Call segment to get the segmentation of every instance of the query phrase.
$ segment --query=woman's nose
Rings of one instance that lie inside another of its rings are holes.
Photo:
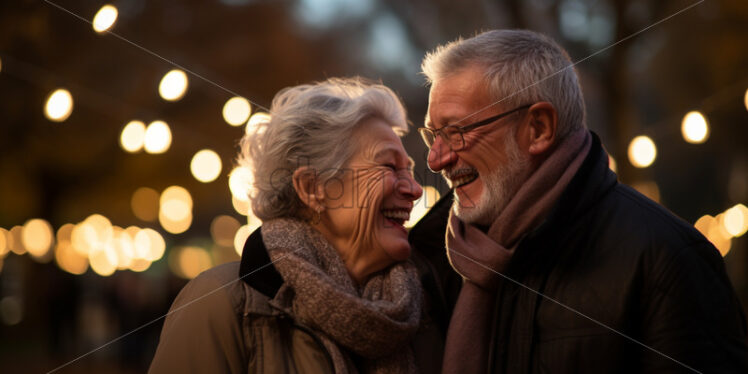
[[[398,186],[398,191],[405,197],[410,201],[414,201],[421,197],[423,193],[423,190],[420,184],[414,179],[413,175],[408,174],[406,178],[399,181]]]
[[[456,153],[452,151],[448,144],[445,143],[441,137],[437,137],[429,151],[427,159],[427,163],[430,170],[434,172],[439,172],[450,164],[456,161],[457,157]]]

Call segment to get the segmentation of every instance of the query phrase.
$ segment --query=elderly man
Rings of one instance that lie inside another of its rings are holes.
[[[745,319],[718,252],[696,229],[659,205],[619,182],[608,166],[608,157],[597,136],[586,129],[583,95],[567,53],[547,37],[530,31],[499,30],[443,45],[425,57],[422,67],[431,85],[426,126],[418,130],[429,148],[428,168],[441,173],[454,190],[452,204],[448,218],[446,242],[450,264],[464,278],[449,324],[443,369],[445,373],[517,373],[540,372],[567,373],[654,372],[748,372]],[[424,233],[417,227],[413,235]]]

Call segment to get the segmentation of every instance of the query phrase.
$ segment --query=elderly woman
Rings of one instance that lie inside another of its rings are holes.
[[[294,87],[282,91],[273,100],[271,121],[244,139],[239,162],[252,168],[256,181],[250,196],[254,213],[263,221],[263,226],[249,237],[240,262],[215,267],[189,282],[176,299],[165,322],[150,372],[313,373],[409,373],[418,371],[413,346],[415,336],[422,328],[422,291],[416,270],[408,260],[411,250],[404,225],[415,201],[423,192],[412,176],[412,164],[398,136],[407,130],[405,112],[395,93],[381,85],[366,85],[359,80],[332,79],[321,83]]]

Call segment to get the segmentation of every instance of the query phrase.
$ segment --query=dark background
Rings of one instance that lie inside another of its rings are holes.
[[[89,269],[83,276],[66,273],[55,264],[12,253],[0,257],[0,372],[48,372],[124,334],[131,333],[63,368],[59,372],[144,372],[155,350],[163,315],[185,280],[174,275],[166,263],[170,251],[177,246],[200,243],[211,252],[209,227],[214,216],[229,215],[244,223],[247,219],[233,209],[227,181],[244,129],[227,125],[220,114],[224,103],[236,93],[266,108],[279,88],[332,77],[358,75],[382,81],[402,97],[414,126],[421,126],[429,93],[418,70],[423,53],[442,43],[492,28],[527,28],[549,34],[568,50],[581,78],[587,104],[589,127],[598,133],[616,162],[620,180],[650,193],[656,185],[660,202],[692,224],[704,214],[716,215],[739,203],[748,204],[748,115],[744,98],[748,84],[748,3],[742,0],[709,1],[550,0],[514,1],[286,0],[114,0],[120,15],[111,31],[144,49],[139,48],[110,34],[96,34],[88,23],[42,0],[3,0],[0,4],[0,225],[7,230],[32,218],[44,218],[57,230],[62,224],[79,222],[96,212],[120,226],[152,227],[166,238],[166,255],[144,272],[118,271],[104,278]],[[139,221],[129,207],[134,190],[144,186],[160,191],[171,185],[181,185],[192,193],[194,220],[188,232],[169,235],[157,223]],[[163,118],[171,127],[173,142],[166,154],[126,153],[118,144],[123,125],[136,117],[147,122]],[[745,308],[748,304],[746,236],[734,239],[724,261]],[[157,90],[161,77],[174,67],[165,58],[213,82],[190,75],[188,94],[178,102],[162,101]],[[191,156],[203,147],[216,150],[224,162],[220,178],[210,183],[199,183],[188,172]],[[71,116],[62,123],[50,122],[42,114],[46,96],[56,87],[67,87],[76,102]],[[633,136],[648,134],[658,146],[657,160],[650,168],[636,169],[629,163],[625,152]],[[690,110],[700,110],[709,120],[711,135],[704,145],[687,144],[680,135],[681,118]],[[425,148],[414,130],[403,141],[416,162],[418,181],[445,191],[443,183],[425,168]],[[89,21],[105,2],[89,0],[51,0],[56,4]],[[233,251],[213,256],[213,264],[239,258]],[[21,314],[20,322],[7,320],[8,307]]]

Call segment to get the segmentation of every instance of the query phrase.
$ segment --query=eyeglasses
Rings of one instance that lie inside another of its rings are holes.
[[[483,126],[488,125],[504,117],[516,112],[530,107],[533,104],[527,104],[514,109],[465,126],[449,125],[436,129],[425,127],[418,128],[418,131],[423,139],[428,148],[431,148],[436,140],[436,136],[440,136],[447,143],[452,151],[459,151],[465,148],[464,134],[477,128]]]

